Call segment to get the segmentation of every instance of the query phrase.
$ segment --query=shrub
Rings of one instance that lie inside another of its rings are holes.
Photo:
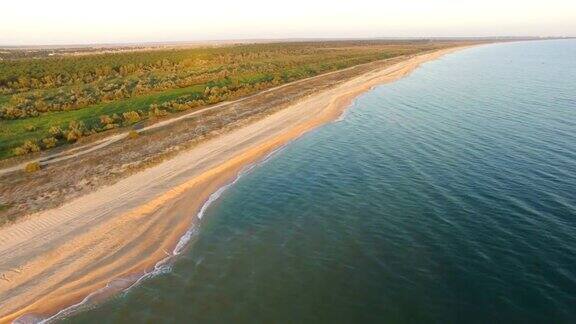
[[[53,137],[47,137],[49,138],[44,138],[42,141],[46,149],[50,148],[55,147],[57,143],[57,139]]]
[[[158,105],[154,104],[153,104],[151,105],[150,106],[149,115],[152,117],[163,117],[168,115],[168,113],[166,110],[160,109]]]
[[[99,117],[100,121],[100,122],[103,126],[114,123],[114,119],[107,115],[102,115]]]
[[[80,121],[74,121],[74,120],[70,122],[68,126],[69,130],[81,130],[81,131],[85,130],[85,126],[84,122]]]
[[[36,142],[31,140],[26,140],[21,146],[14,149],[14,153],[17,155],[22,155],[34,152],[36,152],[40,151],[40,148]]]
[[[139,137],[139,133],[137,131],[133,130],[131,130],[128,135],[128,136],[130,139],[134,139]]]
[[[84,123],[81,120],[80,122],[76,121],[71,121],[68,127],[69,130],[66,134],[66,138],[69,142],[73,142],[76,141],[81,138],[86,130]]]
[[[124,122],[127,124],[133,124],[141,120],[139,113],[135,111],[129,111],[122,114]]]
[[[10,208],[11,206],[11,204],[1,203],[0,204],[0,211],[6,210]]]
[[[40,171],[41,168],[39,162],[35,161],[27,164],[24,169],[25,172],[31,173],[35,172]]]
[[[115,123],[109,123],[111,124],[106,124],[103,128],[104,130],[108,130],[113,129],[119,127],[119,125]]]
[[[29,152],[24,149],[25,148],[19,147],[15,147],[13,151],[15,155],[20,156],[20,155],[24,155],[28,153]]]
[[[66,137],[67,141],[71,142],[75,142],[76,141],[82,137],[82,134],[77,132],[77,131],[72,130],[74,131],[69,131],[66,135]]]
[[[49,132],[52,136],[58,138],[63,136],[63,132],[60,126],[52,126],[51,128],[50,126]]]

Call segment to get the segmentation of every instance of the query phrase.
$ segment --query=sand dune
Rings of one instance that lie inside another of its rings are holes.
[[[20,222],[0,230],[0,322],[8,322],[18,318],[24,321],[48,317],[69,306],[80,302],[91,293],[99,290],[101,295],[93,295],[94,299],[103,298],[132,284],[147,271],[152,271],[158,261],[174,255],[174,250],[180,238],[195,222],[197,212],[212,193],[235,178],[244,167],[261,159],[272,151],[314,128],[337,118],[355,97],[376,85],[396,80],[411,72],[420,64],[456,50],[455,48],[416,56],[394,65],[371,72],[330,89],[308,97],[264,119],[214,139],[207,141],[172,159],[54,209],[35,214]],[[102,290],[108,285],[110,289]]]

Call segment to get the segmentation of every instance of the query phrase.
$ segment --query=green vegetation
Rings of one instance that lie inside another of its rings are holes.
[[[40,163],[36,162],[31,162],[25,165],[27,166],[24,167],[24,171],[29,172],[27,173],[32,173],[40,171]]]
[[[336,42],[257,44],[207,48],[138,51],[108,54],[89,53],[81,56],[65,56],[41,58],[29,58],[0,61],[0,158],[31,153],[76,141],[82,137],[119,127],[132,125],[146,119],[163,117],[171,113],[187,110],[245,96],[267,88],[319,74],[381,59],[433,49],[441,45],[425,42],[351,42]]]
[[[28,173],[33,173],[39,171],[40,171],[41,168],[39,162],[30,162],[25,166],[24,171]]]
[[[128,134],[130,139],[135,139],[139,137],[139,133],[134,130],[133,130],[128,133],[130,134]]]

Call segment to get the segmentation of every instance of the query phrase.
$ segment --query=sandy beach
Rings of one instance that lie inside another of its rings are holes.
[[[245,167],[259,161],[272,152],[312,129],[338,118],[357,96],[375,86],[402,78],[423,63],[463,48],[459,47],[414,56],[394,65],[370,72],[327,90],[310,96],[266,118],[202,143],[174,158],[72,201],[60,207],[34,214],[15,224],[0,228],[0,322],[34,322],[51,317],[64,309],[75,310],[73,305],[97,301],[133,285],[139,278],[172,261],[182,249],[182,238],[196,223],[198,212],[214,192],[233,181]]]

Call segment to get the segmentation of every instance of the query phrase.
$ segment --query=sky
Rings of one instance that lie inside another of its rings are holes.
[[[576,0],[480,0],[394,0],[331,0],[290,0],[286,1],[264,0],[145,0],[133,1],[111,0],[84,1],[58,0],[8,0],[0,5],[0,45],[13,45],[86,44],[105,43],[192,41],[238,39],[320,38],[420,37],[479,36],[576,36]]]

